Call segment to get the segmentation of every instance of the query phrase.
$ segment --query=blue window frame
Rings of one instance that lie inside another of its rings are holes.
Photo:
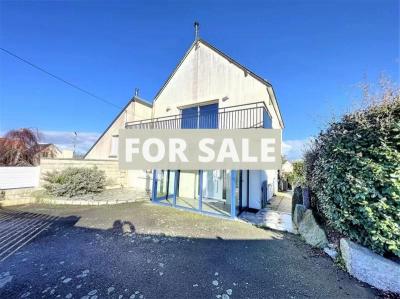
[[[184,129],[188,129],[197,128],[198,126],[198,107],[196,106],[197,107],[185,108],[187,109],[182,109],[182,115],[181,128]]]
[[[238,205],[238,200],[240,199],[238,174],[236,170],[225,171],[221,171],[224,178],[223,187],[226,193],[220,198],[210,198],[207,189],[204,194],[203,186],[208,186],[204,179],[204,171],[199,170],[197,176],[198,191],[198,196],[192,199],[184,196],[179,198],[179,178],[181,174],[180,171],[164,170],[153,170],[153,180],[152,201],[158,204],[181,208],[198,212],[215,216],[235,218],[240,213],[240,208]]]
[[[199,107],[199,128],[208,128],[206,129],[214,128],[218,128],[218,103],[214,104],[212,104]]]
[[[182,115],[181,128],[184,129],[202,128],[203,129],[218,128],[218,103],[213,104],[191,107],[190,108],[182,109]]]
[[[263,128],[272,128],[272,120],[268,112],[264,110],[263,113]]]
[[[198,207],[190,210],[194,210],[203,213],[222,216],[229,216],[233,218],[237,216],[238,208],[238,190],[237,170],[231,170],[229,176],[223,172],[223,177],[227,176],[225,181],[228,189],[225,195],[226,204],[230,208],[225,215],[214,211],[207,210],[204,205],[211,206],[209,202],[203,202],[203,200],[212,200],[209,193],[203,194],[203,185],[207,186],[214,182],[205,182],[203,178],[204,171],[198,170]],[[157,171],[153,170],[153,187],[152,200],[157,203],[170,205],[175,207],[184,208],[177,203],[177,197],[179,197],[179,180],[181,174],[179,170],[175,171],[168,170],[162,171]],[[191,129],[195,128],[204,129],[214,129],[218,128],[218,103],[208,105],[198,106],[182,109],[181,129]]]

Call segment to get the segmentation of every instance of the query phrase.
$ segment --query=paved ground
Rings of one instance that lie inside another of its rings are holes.
[[[292,200],[292,195],[293,195],[292,191],[288,191],[286,192],[278,192],[276,197],[275,195],[272,200],[270,202],[269,208],[272,210],[279,211],[279,212],[291,214]]]
[[[95,207],[34,205],[0,211],[0,237],[23,227],[27,235],[34,236],[31,231],[42,232],[0,263],[0,298],[140,298],[248,298],[373,298],[375,294],[373,290],[359,283],[333,265],[329,258],[322,256],[300,241],[298,236],[260,229],[245,223],[209,217],[143,202]],[[26,239],[4,253],[0,252],[2,258],[25,243]],[[16,233],[9,239],[8,246],[19,240]]]
[[[249,212],[245,212],[240,215],[240,218],[251,223],[276,230],[294,233],[297,233],[297,230],[294,225],[292,221],[291,212],[292,198],[292,192],[280,192],[270,200],[265,208],[260,210],[256,213]]]

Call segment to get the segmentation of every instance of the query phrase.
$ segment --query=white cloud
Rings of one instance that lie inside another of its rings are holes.
[[[39,136],[40,134],[40,143],[52,143],[61,149],[68,149],[72,150],[74,146],[74,142],[75,138],[74,132],[60,131],[40,131]],[[99,133],[91,132],[77,132],[76,141],[76,152],[86,153],[89,148],[94,144],[100,135]]]
[[[289,161],[290,160],[297,160],[302,158],[303,156],[304,151],[312,139],[309,136],[309,138],[294,140],[287,140],[283,141],[282,146],[283,153]]]

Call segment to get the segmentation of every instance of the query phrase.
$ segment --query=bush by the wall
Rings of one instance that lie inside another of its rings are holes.
[[[301,161],[296,161],[292,162],[293,167],[293,171],[290,173],[285,174],[286,177],[288,181],[293,187],[300,186],[304,186],[305,182],[304,169],[304,161],[303,161],[299,160]]]
[[[372,105],[365,109],[345,115],[341,120],[331,123],[328,128],[315,139],[312,146],[305,154],[305,168],[306,180],[312,190],[312,206],[319,216],[323,218],[328,226],[345,235],[380,254],[395,255],[400,256],[400,100],[398,91],[386,94],[384,102]]]
[[[71,167],[60,171],[55,171],[47,173],[44,179],[46,182],[43,187],[51,194],[55,196],[66,196],[70,197],[92,193],[98,193],[104,190],[106,181],[105,172],[97,169],[98,168],[75,168]]]

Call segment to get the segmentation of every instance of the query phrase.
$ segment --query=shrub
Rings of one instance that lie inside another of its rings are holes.
[[[92,193],[98,193],[104,190],[106,179],[104,171],[98,170],[96,167],[92,168],[74,168],[70,167],[60,171],[55,171],[47,173],[44,180],[46,181],[44,188],[51,194],[55,196],[66,196],[70,197]]]
[[[294,161],[293,163],[292,161],[293,168],[293,172],[289,174],[289,181],[292,185],[293,186],[302,186],[305,184],[304,169],[304,162],[302,161]]]
[[[343,116],[341,120],[331,123],[325,131],[321,132],[305,155],[305,170],[306,180],[312,192],[312,208],[325,220],[326,224],[340,233],[380,254],[400,256],[400,100],[398,91],[393,91],[384,94],[384,101],[378,104],[374,103],[366,108]]]

